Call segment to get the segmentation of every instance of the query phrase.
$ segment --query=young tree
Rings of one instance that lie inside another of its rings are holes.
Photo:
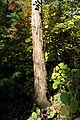
[[[34,72],[34,81],[35,97],[36,102],[39,106],[39,107],[43,108],[43,109],[48,107],[50,106],[50,102],[48,100],[46,96],[46,89],[47,85],[46,78],[46,71],[44,58],[43,49],[43,38],[42,23],[41,17],[42,13],[41,15],[42,9],[42,0],[32,0],[32,31],[33,47],[33,56]]]

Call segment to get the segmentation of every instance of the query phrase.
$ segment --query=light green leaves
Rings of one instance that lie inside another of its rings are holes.
[[[37,113],[33,112],[32,114],[32,118],[34,118],[34,120],[38,119],[37,118]]]
[[[61,83],[58,81],[57,81],[53,84],[52,88],[55,89],[57,89],[59,84]]]
[[[31,42],[31,39],[30,38],[26,38],[25,41],[27,43]]]
[[[32,113],[28,120],[41,120],[40,115],[40,109],[36,107],[36,112],[32,112]]]
[[[69,117],[69,113],[70,113],[68,109],[64,106],[62,106],[61,109],[62,114],[63,114],[67,117]]]
[[[35,119],[31,117],[27,120],[33,120]]]
[[[51,78],[54,82],[52,86],[53,89],[57,89],[58,88],[64,84],[65,84],[66,81],[68,81],[70,73],[70,69],[68,68],[66,64],[62,63],[59,63],[61,64],[57,64],[59,65],[55,67],[53,71],[52,76]]]
[[[63,80],[57,80],[59,81],[55,81],[52,87],[53,89],[57,89],[58,87],[59,86],[65,83],[64,82]]]
[[[49,53],[47,52],[45,52],[45,60],[47,63]]]
[[[48,117],[49,119],[54,117],[54,116],[56,112],[55,110],[53,111],[51,111],[49,116]]]
[[[38,116],[36,112],[33,112],[31,116],[28,120],[37,120],[37,119]]]
[[[56,112],[56,109],[55,111],[54,106],[51,106],[50,109],[51,110],[48,116],[48,119],[53,118]]]

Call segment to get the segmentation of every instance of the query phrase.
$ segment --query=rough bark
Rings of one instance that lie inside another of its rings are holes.
[[[46,70],[44,58],[43,49],[43,33],[42,28],[41,13],[41,0],[32,0],[32,31],[33,47],[33,56],[34,72],[34,83],[35,95],[35,99],[37,103],[39,106],[39,107],[43,108],[43,109],[48,107],[50,106],[50,102],[48,100],[46,96],[46,89],[47,85],[46,80]]]

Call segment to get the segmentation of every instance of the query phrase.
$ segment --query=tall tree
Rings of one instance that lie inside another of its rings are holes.
[[[36,102],[39,106],[39,107],[43,108],[43,109],[48,107],[50,106],[50,102],[48,100],[46,96],[46,89],[47,85],[46,78],[46,70],[44,58],[43,49],[43,38],[42,23],[41,17],[42,13],[41,15],[42,9],[42,0],[32,0],[32,30],[33,46],[33,55],[34,71],[34,81],[35,97]]]

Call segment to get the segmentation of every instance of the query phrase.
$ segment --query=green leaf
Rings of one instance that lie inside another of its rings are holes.
[[[27,120],[33,120],[35,119],[31,117]]]
[[[32,114],[32,118],[34,118],[34,120],[38,119],[37,118],[37,113],[33,112]]]
[[[40,114],[40,109],[38,108],[37,107],[36,111],[39,116]]]
[[[48,28],[48,25],[46,25],[45,28]]]
[[[15,79],[15,78],[20,76],[21,74],[21,72],[19,71],[15,72],[14,72],[10,78],[11,79]]]
[[[78,107],[78,102],[73,96],[71,99],[71,105],[70,103],[72,113],[75,113],[77,111]]]
[[[53,73],[52,72],[52,77],[50,78],[55,79],[56,79],[56,72],[55,74]]]
[[[47,117],[49,118],[53,118],[56,112],[55,111],[51,111],[49,116]]]
[[[58,81],[54,82],[54,84],[52,86],[53,89],[57,89],[59,84],[61,83]]]
[[[57,71],[60,69],[59,66],[56,66],[55,69]]]
[[[60,97],[61,93],[56,93],[58,94],[54,95],[54,99],[56,99],[59,103],[60,101]]]
[[[71,95],[70,94],[66,92],[62,92],[60,98],[62,102],[66,105],[69,105],[71,101]]]
[[[75,22],[75,26],[79,27],[80,25],[80,20],[78,20]]]
[[[63,114],[67,117],[68,117],[70,112],[69,111],[66,107],[67,106],[62,106],[61,109],[62,114]]]
[[[64,63],[60,63],[59,66],[61,69],[64,65]]]
[[[28,43],[32,40],[29,38],[28,38],[24,40],[26,41],[24,42]]]
[[[38,119],[37,117],[37,120],[41,120],[40,116]]]
[[[68,69],[67,65],[63,63],[60,63],[59,65],[60,69]]]

